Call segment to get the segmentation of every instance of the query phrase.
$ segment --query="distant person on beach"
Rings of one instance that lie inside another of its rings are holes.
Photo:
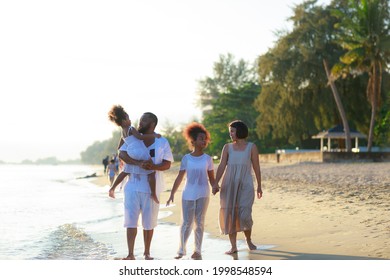
[[[152,139],[162,136],[158,134],[146,134],[144,135],[138,132],[135,128],[131,126],[131,121],[122,106],[116,105],[111,108],[108,115],[110,120],[122,128],[122,135],[119,146],[126,142],[126,151],[130,157],[136,160],[145,161],[152,161],[149,152],[144,143],[143,140]],[[138,165],[132,164],[126,164],[123,171],[121,171],[111,186],[109,193],[109,196],[115,198],[115,188],[122,182],[124,178],[130,174],[133,176],[138,176],[141,174],[147,174],[150,186],[152,199],[157,203],[159,203],[156,193],[156,178],[154,170],[148,170],[144,169]]]
[[[107,167],[107,171],[110,184],[111,185],[113,184],[115,177],[117,173],[117,170],[115,164],[115,160],[111,159],[110,162]]]
[[[119,171],[120,166],[120,162],[119,157],[117,153],[116,153],[114,154],[113,154],[112,158],[114,159],[115,165],[117,170]]]
[[[109,156],[105,156],[107,157],[103,158],[102,163],[104,167],[104,173],[105,175],[107,171],[107,167],[109,163]]]
[[[237,120],[229,123],[229,132],[232,142],[224,145],[221,155],[220,163],[217,169],[215,184],[213,187],[213,193],[219,192],[219,182],[225,171],[220,190],[220,208],[219,219],[220,229],[222,234],[228,234],[231,245],[231,249],[224,253],[229,254],[234,254],[238,252],[236,240],[237,238],[237,232],[244,232],[247,244],[249,249],[254,250],[258,248],[252,243],[251,234],[253,224],[252,215],[252,208],[254,201],[254,187],[252,173],[252,167],[257,181],[257,186],[256,191],[258,200],[262,197],[261,178],[258,150],[255,144],[247,141],[248,133],[248,127],[244,122]]]
[[[141,174],[138,176],[130,176],[126,184],[124,191],[125,223],[124,225],[127,229],[128,256],[124,259],[130,260],[134,260],[134,246],[137,233],[139,215],[142,214],[142,220],[144,244],[144,256],[145,260],[153,260],[150,254],[150,250],[154,229],[157,225],[157,220],[159,208],[159,204],[152,200],[150,194],[150,190],[148,183],[147,175]],[[143,142],[148,149],[153,162],[147,161],[136,161],[127,154],[127,142],[123,143],[120,149],[119,157],[126,163],[139,165],[143,168],[156,171],[156,193],[158,198],[164,187],[162,172],[169,169],[173,161],[173,157],[169,143],[166,138],[162,137],[159,138],[151,137]],[[158,121],[157,115],[147,112],[142,115],[138,127],[138,131],[145,135],[155,135],[154,131]]]
[[[204,153],[204,150],[210,141],[210,134],[203,125],[196,123],[191,123],[185,129],[183,134],[192,152],[183,156],[181,163],[180,170],[175,180],[167,205],[174,201],[174,196],[184,178],[185,174],[187,174],[185,186],[182,195],[182,224],[180,228],[180,244],[176,259],[179,259],[186,255],[186,245],[195,222],[195,245],[194,252],[191,257],[193,259],[201,259],[201,252],[204,229],[204,224],[206,212],[209,204],[210,190],[209,181],[212,186],[215,182],[213,160],[209,155]]]

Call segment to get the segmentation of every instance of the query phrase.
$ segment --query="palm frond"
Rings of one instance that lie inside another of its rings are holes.
[[[340,57],[340,61],[345,64],[350,65],[358,63],[362,63],[361,62],[365,55],[365,51],[363,47],[358,47],[360,48],[351,49],[353,50],[349,51],[342,56]]]

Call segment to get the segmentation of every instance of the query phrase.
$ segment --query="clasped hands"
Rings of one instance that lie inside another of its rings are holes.
[[[144,161],[140,161],[139,164],[140,167],[146,170],[154,170],[154,164],[152,160],[153,159],[151,159]]]
[[[212,185],[212,194],[214,195],[219,192],[220,188],[218,183],[216,183]]]

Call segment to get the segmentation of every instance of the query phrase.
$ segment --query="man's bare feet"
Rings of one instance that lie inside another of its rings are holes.
[[[134,255],[128,255],[128,256],[122,259],[123,260],[135,260],[135,259]]]
[[[181,259],[183,256],[183,254],[179,254],[174,258],[177,259]]]
[[[153,260],[155,259],[148,254],[144,254],[144,259],[147,260]]]

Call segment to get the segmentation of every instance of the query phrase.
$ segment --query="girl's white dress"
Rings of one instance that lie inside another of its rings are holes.
[[[132,158],[136,160],[148,160],[151,158],[149,152],[148,148],[144,144],[143,140],[138,139],[133,135],[131,135],[124,138],[124,141],[127,145],[127,149],[126,151],[128,155]],[[124,172],[134,174],[149,174],[155,171],[151,170],[146,170],[137,165],[129,164],[125,164],[124,171]],[[132,129],[133,130],[135,129],[134,127],[130,127],[128,135]]]

